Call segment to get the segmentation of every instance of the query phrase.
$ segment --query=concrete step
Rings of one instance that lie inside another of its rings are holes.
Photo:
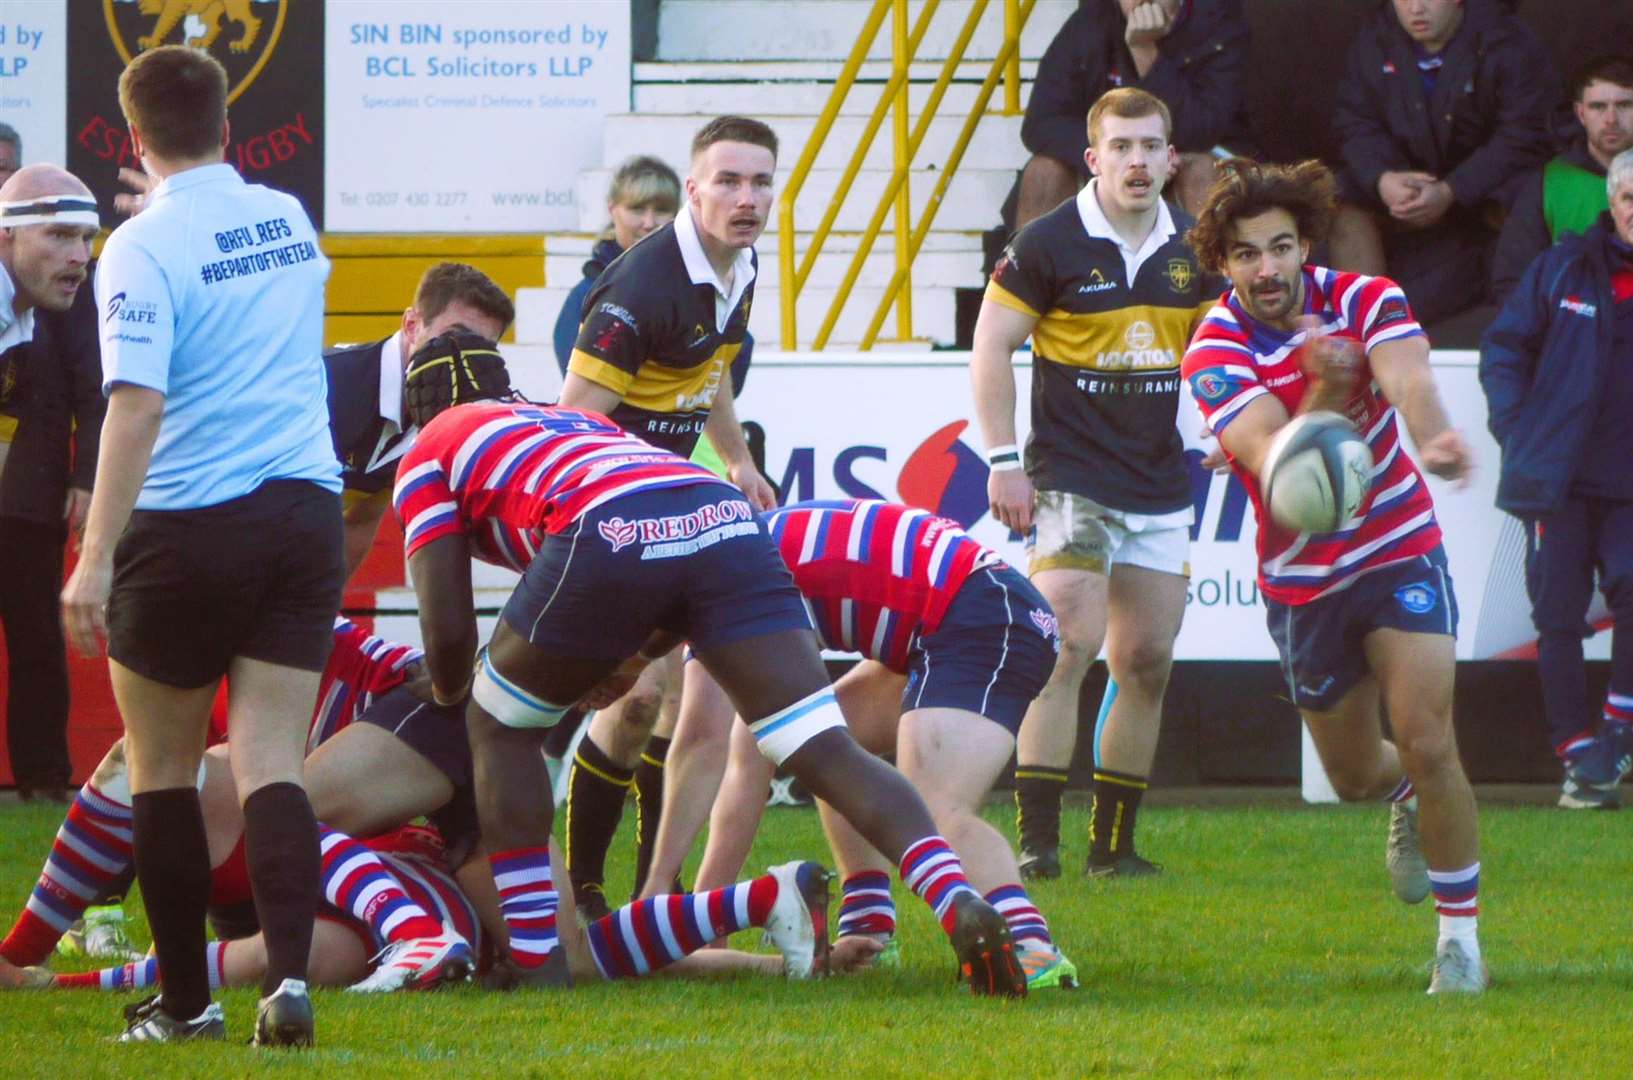
[[[818,115],[826,105],[835,85],[832,79],[823,80],[720,78],[661,78],[633,84],[633,110],[638,113],[721,115],[745,108],[744,95],[751,95],[756,112],[781,115]],[[945,91],[939,111],[941,115],[967,116],[977,99],[984,71],[973,79],[952,81]],[[841,115],[869,115],[875,107],[888,77],[858,80],[841,104]],[[909,109],[916,116],[922,111],[934,85],[934,78],[908,83]],[[1003,89],[1000,83],[987,99],[988,111],[1003,107]],[[1032,86],[1030,79],[1022,79],[1020,108],[1025,109]],[[672,65],[645,65],[649,67],[664,67]]]
[[[602,164],[613,169],[632,153],[652,154],[680,169],[689,161],[691,142],[698,129],[711,119],[713,114],[673,114],[631,113],[609,115],[604,124]],[[1020,140],[1021,115],[987,114],[965,148],[960,169],[1000,168],[1019,169],[1028,157]],[[968,115],[943,113],[933,119],[912,164],[917,168],[940,167],[947,161]],[[755,113],[775,131],[779,142],[779,168],[792,169],[814,132],[817,119],[811,115],[773,115]],[[840,116],[831,127],[817,162],[822,165],[841,169],[866,128],[866,116]],[[865,168],[890,168],[894,162],[889,117],[881,124],[863,163]],[[910,126],[917,123],[917,116],[910,118]]]
[[[568,287],[520,288],[516,294],[516,333],[518,348],[531,348],[525,393],[534,397],[533,386],[550,393],[560,384],[551,343],[554,324],[568,291]],[[941,344],[950,344],[956,337],[954,288],[916,285],[913,290],[913,325],[914,337]],[[830,347],[859,342],[882,296],[882,287],[856,287],[831,336]],[[769,349],[781,346],[781,290],[772,287],[758,288],[750,318],[750,332]],[[834,297],[833,288],[808,286],[802,293],[795,310],[801,348],[810,345]],[[895,334],[894,308],[885,321],[880,341]]]
[[[952,234],[961,243],[957,248],[931,245],[936,236],[929,236],[914,263],[912,281],[915,287],[981,287],[982,281],[980,270],[982,254],[978,235]],[[835,287],[842,281],[857,249],[858,234],[842,234],[829,237],[806,280],[808,287]],[[883,288],[895,271],[894,238],[881,235],[863,264],[856,284]],[[565,251],[545,257],[545,286],[569,289],[580,279],[586,254]],[[780,285],[779,245],[773,235],[757,246],[760,262],[758,281],[760,288]],[[796,238],[796,259],[803,258],[811,243],[810,234]],[[557,245],[553,239],[546,244],[553,252]]]
[[[873,4],[871,0],[780,0],[776,4],[757,0],[665,0],[660,9],[658,51],[660,60],[735,60],[746,56],[782,60],[842,60],[849,54]],[[1021,56],[1028,59],[1040,57],[1059,27],[1077,7],[1076,0],[1038,0],[1021,36]],[[951,50],[974,0],[944,0],[917,51],[918,59],[945,58]],[[1002,43],[1004,3],[988,2],[969,47],[970,58],[993,57]],[[891,43],[891,19],[887,14],[871,46],[869,57],[889,58]],[[923,0],[909,2],[909,27],[917,19]]]
[[[1014,181],[1017,165],[1006,168],[960,168],[950,182],[932,226],[935,231],[980,232],[998,223],[1000,207]],[[833,228],[856,233],[864,230],[889,182],[889,171],[865,168],[857,175]],[[814,229],[837,192],[842,173],[837,169],[813,169],[796,200],[795,221],[802,230]],[[598,232],[606,223],[605,196],[612,173],[598,170],[579,174],[576,193],[579,211],[579,229],[586,232]],[[916,223],[940,174],[932,170],[916,169],[909,175],[909,201]],[[778,187],[786,186],[786,175],[778,175]],[[777,207],[773,204],[771,225],[776,225]],[[891,220],[887,215],[884,227],[888,231]]]
[[[759,85],[786,82],[816,82],[834,84],[844,65],[843,60],[768,60],[735,58],[702,61],[666,60],[636,62],[632,66],[632,81],[636,88],[646,83],[719,82]],[[980,84],[989,72],[992,60],[990,56],[984,59],[967,59],[957,63],[954,82]],[[929,85],[939,77],[945,59],[913,59],[909,63],[909,82]],[[882,83],[890,79],[894,63],[888,59],[866,60],[858,68],[857,79],[862,82]],[[1030,82],[1036,77],[1038,57],[1023,57],[1018,68],[1023,81]]]

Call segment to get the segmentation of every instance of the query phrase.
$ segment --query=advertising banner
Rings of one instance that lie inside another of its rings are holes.
[[[0,9],[0,121],[12,127],[21,138],[22,164],[38,162],[63,163],[65,159],[65,105],[63,89],[66,82],[67,32],[66,6],[58,0],[8,0]]]
[[[574,189],[579,171],[601,164],[601,118],[629,108],[630,52],[629,4],[586,1],[520,4],[497,0],[399,0],[390,4],[332,0],[327,5],[326,113],[347,138],[330,147],[325,195],[329,230],[426,232],[541,231],[578,228]]]
[[[883,354],[779,354],[758,352],[737,413],[763,447],[766,476],[790,501],[848,496],[902,501],[950,517],[1019,568],[1027,565],[1022,539],[990,518],[986,494],[987,470],[971,406],[967,353],[934,353],[917,360]],[[1517,522],[1493,506],[1499,453],[1487,430],[1474,352],[1437,351],[1432,361],[1444,406],[1474,448],[1477,470],[1463,488],[1426,476],[1442,528],[1460,610],[1458,657],[1466,660],[1534,657],[1535,639],[1524,582],[1525,536]],[[1178,660],[1273,661],[1276,657],[1257,583],[1254,516],[1246,491],[1234,477],[1203,470],[1202,421],[1188,393],[1182,394],[1179,426],[1187,446],[1194,495],[1189,600],[1175,652]],[[501,606],[516,576],[481,565],[475,574],[483,605]],[[1024,442],[1031,377],[1026,353],[1016,356],[1017,422]],[[377,599],[382,607],[413,609],[415,599],[409,590],[390,590]],[[1599,633],[1586,644],[1589,659],[1607,659],[1609,634]],[[409,616],[389,629],[417,641],[417,626]],[[1596,605],[1589,620],[1605,629],[1604,609]]]
[[[67,9],[69,46],[75,73],[67,82],[68,168],[92,187],[111,226],[112,195],[127,190],[116,180],[119,167],[140,169],[117,99],[117,82],[126,65],[139,53],[160,45],[185,44],[206,50],[227,69],[230,133],[226,159],[248,181],[273,186],[297,196],[321,230],[325,138],[321,76],[323,68],[323,4],[318,0],[218,0],[208,3],[185,0],[78,0],[57,7]]]

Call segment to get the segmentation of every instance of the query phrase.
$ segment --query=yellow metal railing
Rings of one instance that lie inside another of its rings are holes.
[[[782,345],[787,351],[797,348],[796,304],[886,115],[892,113],[893,163],[889,179],[811,346],[818,351],[825,347],[888,214],[894,211],[895,269],[861,346],[871,348],[893,303],[896,309],[896,340],[912,338],[911,267],[1000,77],[1005,85],[1003,114],[1020,113],[1019,36],[1036,0],[1003,0],[1004,39],[916,227],[911,222],[909,175],[912,164],[990,0],[975,0],[915,125],[909,130],[908,83],[911,62],[940,2],[926,0],[910,28],[906,0],[876,0],[781,196],[779,211],[779,251]],[[892,72],[842,173],[837,187],[796,268],[794,206],[887,13],[892,16]]]

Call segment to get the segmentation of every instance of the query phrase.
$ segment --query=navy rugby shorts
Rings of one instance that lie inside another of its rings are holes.
[[[1305,604],[1289,605],[1266,599],[1268,627],[1276,644],[1293,701],[1298,708],[1320,712],[1330,710],[1369,672],[1363,640],[1374,630],[1382,628],[1455,637],[1458,623],[1458,608],[1444,550],[1438,546],[1429,553],[1364,574],[1345,589]]]
[[[909,662],[909,679],[902,699],[902,712],[923,708],[950,708],[980,714],[1015,734],[1031,701],[1040,693],[1052,672],[1060,644],[1055,616],[1046,601],[1025,576],[1003,563],[977,571],[963,583],[936,629],[914,639]]]
[[[546,539],[501,613],[507,624],[534,645],[562,657],[619,661],[632,656],[656,629],[683,636],[700,652],[747,638],[811,627],[800,596],[765,526],[737,487],[710,480],[686,486],[634,492],[594,508],[563,532]]]

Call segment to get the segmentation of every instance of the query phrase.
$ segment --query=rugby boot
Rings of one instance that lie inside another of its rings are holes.
[[[1026,976],[1021,966],[1009,927],[1002,914],[973,892],[960,894],[953,902],[954,925],[950,936],[952,945],[958,957],[960,976],[977,996],[1025,997],[1027,990]]]
[[[416,990],[435,989],[448,983],[469,981],[475,966],[471,947],[460,935],[446,930],[442,935],[391,943],[377,955],[373,972],[362,980],[346,988],[349,993],[382,993],[403,989]]]
[[[765,926],[765,935],[783,956],[786,976],[799,979],[824,976],[829,970],[828,911],[830,900],[829,887],[834,875],[815,861],[794,861],[771,868],[770,873],[778,883],[778,892]]]
[[[1388,835],[1386,846],[1386,867],[1394,894],[1405,904],[1418,904],[1427,898],[1431,890],[1428,867],[1420,848],[1417,810],[1402,802],[1391,803]]]
[[[1566,759],[1564,779],[1557,806],[1567,809],[1619,809],[1621,802],[1617,787],[1619,777],[1613,756],[1615,751],[1609,739],[1595,738],[1588,746]]]
[[[285,1048],[309,1048],[315,1044],[315,1030],[312,1006],[305,981],[285,978],[274,993],[260,999],[258,1004],[255,1034],[251,1041],[254,1046]]]
[[[1086,860],[1084,872],[1087,877],[1099,879],[1110,878],[1131,878],[1157,876],[1162,873],[1162,866],[1145,859],[1137,854],[1131,853],[1105,858],[1091,854]]]
[[[1058,849],[1053,847],[1034,849],[1022,847],[1018,864],[1022,880],[1053,880],[1060,878],[1061,870]]]
[[[1019,954],[1020,964],[1025,975],[1029,993],[1046,989],[1074,989],[1079,985],[1076,966],[1054,946],[1035,942],[1021,948]]]
[[[150,1042],[181,1042],[197,1040],[222,1040],[225,1036],[224,1014],[219,1003],[212,1002],[196,1017],[190,1020],[177,1020],[161,1007],[159,994],[123,1009],[128,1027],[116,1040],[125,1043]]]
[[[1485,991],[1489,983],[1489,974],[1483,962],[1470,954],[1463,944],[1455,939],[1448,939],[1438,947],[1428,994],[1477,994]]]
[[[499,957],[481,980],[483,988],[491,991],[508,992],[520,989],[554,989],[570,987],[573,983],[565,948],[558,946],[549,953],[541,964],[532,968],[523,968],[515,964],[508,954]]]

